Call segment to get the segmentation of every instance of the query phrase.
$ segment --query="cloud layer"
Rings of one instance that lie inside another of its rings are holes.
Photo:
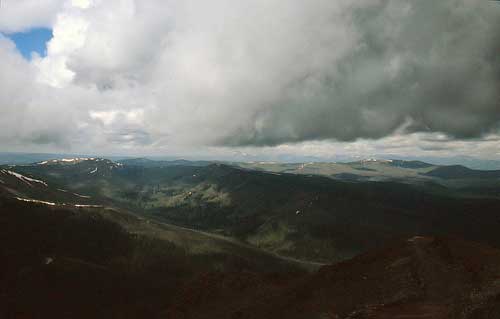
[[[30,28],[39,27],[51,27],[57,14],[63,6],[65,0],[2,0],[0,12],[0,30],[3,32],[20,32],[29,30]]]
[[[0,142],[5,145],[45,145],[75,149],[86,147],[104,150],[128,150],[142,147],[152,149],[210,146],[271,146],[317,140],[348,141],[378,139],[415,133],[442,134],[456,141],[498,134],[500,121],[500,5],[491,1],[444,0],[438,2],[401,0],[310,0],[197,1],[193,0],[108,0],[34,1],[4,2],[0,17],[0,32],[18,31],[37,26],[51,26],[55,37],[48,43],[48,54],[29,63],[23,60],[9,40],[0,37],[0,56],[4,62],[0,67]]]

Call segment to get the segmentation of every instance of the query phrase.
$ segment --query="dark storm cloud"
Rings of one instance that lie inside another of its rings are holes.
[[[419,146],[420,149],[424,151],[446,151],[452,149],[452,147],[443,146],[439,145],[422,145],[424,146]]]
[[[351,141],[360,138],[377,139],[390,134],[405,124],[408,132],[443,132],[453,138],[471,138],[498,131],[500,119],[500,6],[488,2],[458,1],[375,1],[359,6],[354,5],[348,14],[358,40],[334,66],[327,65],[313,73],[306,74],[300,79],[292,79],[293,83],[277,104],[271,105],[256,115],[251,125],[241,128],[232,135],[222,140],[222,144],[239,145],[245,144],[272,145],[286,142],[319,139],[332,139]]]

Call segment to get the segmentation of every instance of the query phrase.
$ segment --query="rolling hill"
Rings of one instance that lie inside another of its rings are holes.
[[[496,179],[500,179],[500,170],[476,170],[470,169],[466,167],[458,165],[451,166],[444,166],[436,168],[426,174],[428,176],[436,177],[444,179]]]
[[[160,221],[231,237],[251,245],[283,256],[321,262],[339,261],[380,246],[387,242],[420,234],[437,235],[451,235],[485,242],[500,247],[500,240],[496,234],[498,223],[497,213],[500,209],[499,197],[467,197],[453,189],[434,182],[431,176],[426,183],[401,183],[397,180],[361,181],[342,180],[323,176],[258,170],[217,163],[208,165],[145,165],[129,165],[101,159],[87,159],[79,161],[18,166],[11,168],[21,174],[36,177],[75,193],[84,194],[101,203],[138,212]],[[351,169],[374,174],[382,167],[387,170],[410,171],[407,175],[417,176],[417,170],[431,171],[435,168],[424,163],[368,160],[349,164]]]
[[[492,180],[498,181],[500,174],[498,170],[478,170],[472,169],[459,165],[435,165],[420,161],[402,160],[388,160],[367,159],[359,161],[342,163],[319,163],[315,162],[290,164],[282,163],[257,162],[247,163],[234,163],[235,165],[245,168],[278,173],[289,173],[307,175],[317,175],[329,177],[335,179],[358,181],[392,181],[409,184],[415,184],[436,183],[451,188],[462,188],[471,185],[479,185],[490,186]],[[449,181],[453,179],[461,182]]]

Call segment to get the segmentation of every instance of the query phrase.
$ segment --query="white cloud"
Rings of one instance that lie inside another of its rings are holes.
[[[92,1],[88,0],[73,0],[71,1],[73,6],[83,9],[87,9],[88,8],[92,5]]]
[[[47,57],[34,59],[34,63],[40,70],[38,77],[39,81],[55,87],[64,87],[71,83],[76,73],[67,67],[69,56],[76,51],[85,45],[88,22],[78,11],[71,10],[66,13],[59,13],[53,28],[53,37],[47,45]]]
[[[25,31],[35,27],[51,27],[57,14],[61,9],[66,0],[2,0],[2,4],[0,10],[0,32],[14,32]]]
[[[90,118],[96,120],[100,121],[103,125],[108,126],[113,125],[117,120],[124,121],[129,124],[143,125],[144,114],[143,110],[137,109],[138,110],[122,111],[117,110],[101,111],[95,111],[91,110],[89,113]]]
[[[461,0],[444,0],[440,2],[319,0],[305,1],[294,0],[212,1],[178,0],[115,0],[13,1],[5,0],[0,15],[0,31],[24,30],[36,26],[53,27],[54,38],[48,43],[48,56],[34,58],[31,64],[21,59],[7,39],[0,40],[0,57],[11,64],[0,65],[1,102],[0,141],[5,145],[35,145],[120,151],[132,147],[145,152],[183,151],[202,148],[223,153],[226,146],[270,152],[300,151],[306,153],[339,151],[369,153],[399,145],[402,151],[431,152],[432,145],[444,145],[439,141],[429,142],[419,135],[443,133],[457,137],[447,145],[450,152],[459,152],[464,139],[498,131],[500,121],[499,90],[500,67],[494,54],[500,49],[500,9],[496,10],[492,3]],[[491,143],[484,141],[480,154],[490,154]],[[347,143],[332,141],[336,140],[356,141]]]

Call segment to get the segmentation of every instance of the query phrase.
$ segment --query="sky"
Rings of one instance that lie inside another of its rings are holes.
[[[149,155],[196,157],[280,158],[311,157],[325,159],[398,155],[413,156],[474,156],[487,159],[500,159],[500,3],[495,1],[452,0],[432,1],[395,0],[237,0],[2,0],[0,17],[0,151],[53,152],[92,154]]]
[[[16,32],[3,35],[14,42],[16,46],[16,48],[22,55],[26,60],[32,60],[32,54],[36,54],[41,57],[45,57],[47,54],[47,42],[50,41],[53,36],[52,34],[52,30],[47,28],[35,28],[22,32]]]

